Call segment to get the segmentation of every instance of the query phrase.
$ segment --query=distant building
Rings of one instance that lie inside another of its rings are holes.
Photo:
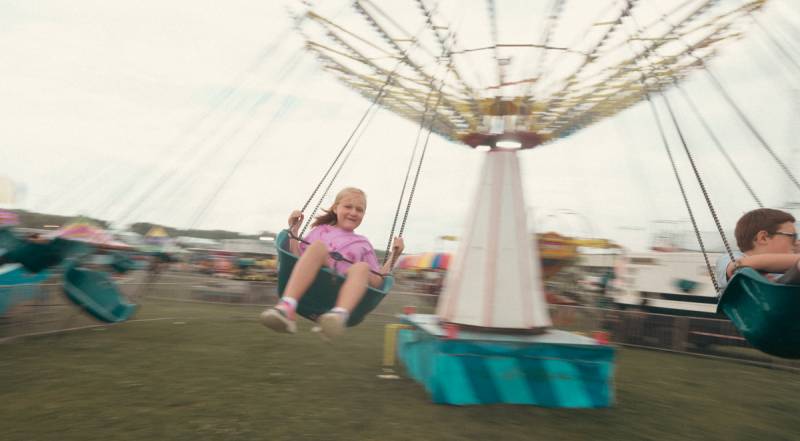
[[[222,248],[221,242],[216,240],[205,238],[194,237],[186,236],[180,236],[175,240],[176,244],[184,248],[197,248],[213,250],[218,250]]]
[[[273,257],[277,255],[277,251],[273,240],[241,239],[227,239],[221,241],[221,251],[223,251],[239,255],[262,256],[268,256]]]

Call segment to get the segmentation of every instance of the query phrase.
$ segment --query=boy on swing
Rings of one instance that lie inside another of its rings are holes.
[[[718,260],[716,268],[716,277],[721,289],[724,289],[735,272],[740,268],[749,267],[758,271],[775,283],[788,284],[800,284],[800,254],[796,254],[796,249],[798,236],[795,224],[795,218],[790,214],[780,210],[767,208],[759,208],[746,213],[738,220],[735,230],[735,237],[741,252],[734,252],[734,261],[726,254]]]

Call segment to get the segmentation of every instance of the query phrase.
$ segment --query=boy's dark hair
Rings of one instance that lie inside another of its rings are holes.
[[[741,217],[738,221],[735,228],[735,236],[738,246],[742,252],[747,252],[753,248],[753,243],[759,231],[765,231],[770,235],[774,235],[781,224],[788,222],[795,222],[795,218],[790,214],[781,210],[766,208],[760,208],[748,212]]]

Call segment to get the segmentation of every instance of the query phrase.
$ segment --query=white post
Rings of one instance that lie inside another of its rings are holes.
[[[526,213],[518,159],[515,151],[494,150],[487,153],[478,187],[458,250],[450,267],[443,292],[437,306],[437,314],[443,322],[487,328],[538,331],[551,326],[540,273],[540,262],[536,246],[531,245],[532,238],[527,230]]]

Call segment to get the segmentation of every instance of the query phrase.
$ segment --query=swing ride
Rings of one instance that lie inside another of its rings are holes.
[[[0,233],[0,260],[5,264],[0,267],[6,270],[0,286],[24,284],[30,286],[34,286],[48,278],[50,274],[49,269],[64,266],[63,287],[66,297],[90,315],[103,322],[114,323],[126,320],[132,316],[136,309],[134,305],[127,303],[111,278],[103,272],[85,268],[80,266],[92,253],[98,242],[96,236],[101,230],[94,228],[92,232],[92,241],[80,234],[61,234],[51,239],[32,241],[19,238],[8,228],[1,228]],[[113,270],[120,273],[129,271],[134,264],[128,257],[118,253],[113,253],[110,265]],[[0,313],[4,312],[6,308],[21,300],[18,296],[13,298],[10,294],[0,300]],[[68,233],[72,230],[65,229],[57,233]]]
[[[453,1],[405,0],[380,5],[368,0],[355,0],[351,11],[331,19],[321,7],[298,12],[295,20],[308,48],[327,70],[372,102],[301,210],[315,214],[357,143],[356,135],[380,106],[418,124],[420,134],[410,157],[389,238],[403,235],[431,133],[486,153],[485,160],[459,251],[449,263],[448,278],[435,315],[409,315],[403,319],[412,329],[398,329],[398,350],[412,377],[425,384],[436,402],[460,404],[503,402],[563,407],[603,407],[613,404],[614,348],[589,338],[554,329],[545,302],[537,249],[530,247],[518,152],[552,143],[644,101],[663,96],[663,90],[680,90],[680,82],[693,72],[710,72],[706,62],[714,57],[721,45],[742,35],[744,23],[765,5],[765,0],[717,2],[711,0],[631,1],[599,1],[587,6],[561,0],[536,3],[529,14],[510,14],[502,1],[488,1],[477,7]],[[137,308],[123,299],[107,274],[80,266],[86,245],[60,238],[37,244],[15,237],[10,231],[0,230],[1,257],[40,275],[62,264],[64,268],[64,291],[69,299],[100,320],[113,323],[129,319]],[[796,358],[800,330],[787,324],[799,305],[784,297],[799,288],[772,285],[756,274],[738,273],[718,304],[754,346],[773,355]],[[311,320],[333,307],[342,276],[324,268],[298,306],[298,313]],[[349,319],[348,326],[355,326],[387,296],[395,280],[389,275],[380,289],[370,289]],[[282,231],[276,241],[280,260],[278,290],[282,292],[298,257],[288,252],[289,231]],[[115,255],[112,266],[121,273],[131,268],[124,256]],[[217,193],[198,210],[193,225]],[[119,218],[130,217],[139,201]],[[154,188],[165,182],[157,178]]]
[[[645,100],[649,102],[695,229],[696,223],[652,98],[662,97],[716,222],[716,215],[664,91],[680,87],[680,82],[694,71],[705,71],[724,94],[707,61],[718,53],[719,45],[741,36],[745,25],[767,2],[763,0],[720,3],[706,0],[662,2],[630,1],[593,2],[591,7],[555,0],[546,7],[531,4],[531,14],[523,14],[496,1],[483,2],[480,9],[458,2],[405,1],[379,5],[369,0],[355,0],[350,15],[331,20],[321,6],[297,12],[297,26],[310,52],[339,80],[373,102],[358,126],[376,103],[446,139],[488,152],[458,254],[453,262],[435,316],[406,316],[414,330],[399,330],[399,356],[439,402],[459,403],[509,402],[578,407],[610,406],[613,350],[551,329],[534,248],[529,247],[517,152],[556,141]],[[529,371],[545,371],[550,378],[567,377],[564,383],[552,379],[554,389],[586,380],[607,385],[598,393],[581,393],[578,402],[530,394],[516,394],[502,387],[482,395],[476,377],[505,375],[510,372],[488,361],[464,361],[448,367],[448,353],[459,344],[458,329],[471,333],[465,339],[499,347],[547,347],[559,362],[523,362],[519,355],[514,374],[536,384]],[[796,356],[793,351],[775,350],[771,344],[798,346],[786,334],[798,334],[797,327],[784,327],[786,314],[744,322],[766,306],[758,301],[745,301],[745,285],[781,296],[762,278],[750,274],[745,282],[736,281],[721,296],[720,307],[739,326],[753,326],[759,330],[740,329],[753,346],[778,356]],[[762,144],[799,188],[798,182],[759,135]],[[604,368],[575,375],[589,364]],[[579,347],[593,356],[566,354]],[[453,337],[452,349],[440,341],[443,336]],[[529,43],[519,43],[519,35],[529,35]],[[507,341],[497,343],[496,335],[504,335]],[[787,291],[800,292],[799,287],[784,287]],[[534,16],[542,26],[530,25]],[[714,274],[707,257],[710,278]],[[521,332],[529,337],[512,337]]]

